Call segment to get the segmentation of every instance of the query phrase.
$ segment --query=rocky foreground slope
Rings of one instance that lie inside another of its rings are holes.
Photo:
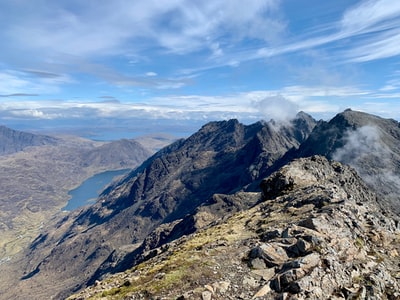
[[[72,300],[85,299],[289,299],[400,299],[400,224],[386,216],[378,206],[379,198],[370,190],[353,169],[320,156],[298,159],[274,173],[261,182],[262,193],[240,193],[232,196],[238,204],[244,199],[258,197],[260,202],[250,209],[227,215],[223,218],[209,218],[197,232],[142,253],[132,267],[124,272],[113,275],[68,298]],[[157,236],[171,232],[166,224],[163,232],[158,231]],[[204,212],[197,212],[197,217],[204,220]],[[177,224],[169,224],[171,228]]]

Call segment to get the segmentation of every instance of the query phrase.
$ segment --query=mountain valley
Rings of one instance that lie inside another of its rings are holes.
[[[150,148],[146,148],[134,140],[121,140],[113,142],[97,142],[71,136],[63,136],[59,137],[39,135],[13,130],[3,126],[0,129],[0,139],[2,147],[2,154],[0,158],[0,180],[1,184],[0,201],[0,228],[2,237],[0,243],[0,263],[8,260],[31,242],[46,222],[53,217],[59,218],[62,213],[60,208],[64,207],[69,197],[68,192],[88,178],[97,173],[109,170],[132,169],[149,157],[154,150],[152,145],[157,143],[156,139],[148,139]]]

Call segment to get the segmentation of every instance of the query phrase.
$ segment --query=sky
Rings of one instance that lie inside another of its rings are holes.
[[[303,111],[318,119],[328,119],[347,108],[400,120],[400,0],[339,0],[331,1],[309,0],[198,0],[112,0],[0,0],[0,124],[22,129],[41,130],[71,130],[86,135],[116,137],[154,132],[167,132],[179,135],[187,134],[209,121],[236,118],[247,124],[263,119],[285,120],[294,116],[298,111]]]

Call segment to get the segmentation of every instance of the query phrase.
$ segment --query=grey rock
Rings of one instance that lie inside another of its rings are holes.
[[[264,269],[266,268],[266,264],[264,260],[261,258],[257,257],[252,259],[249,261],[249,266],[253,269]]]
[[[212,298],[212,293],[209,291],[206,291],[202,292],[201,296],[202,300],[211,300]]]
[[[257,287],[259,286],[258,282],[253,278],[255,277],[249,276],[245,276],[243,279],[243,285],[245,286],[249,285],[247,286],[253,287]]]
[[[266,268],[264,269],[260,269],[252,270],[252,273],[257,275],[261,277],[264,281],[269,281],[275,274],[275,269],[273,268]]]
[[[282,263],[288,259],[288,257],[285,250],[281,247],[273,243],[265,243],[252,249],[249,254],[249,258],[252,259],[259,258],[264,260],[265,264],[269,267],[277,266],[278,265]]]

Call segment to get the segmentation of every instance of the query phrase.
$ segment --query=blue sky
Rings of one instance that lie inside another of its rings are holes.
[[[60,128],[89,128],[93,131],[116,130],[122,132],[136,130],[141,132],[193,130],[207,121],[236,118],[246,124],[262,119],[287,119],[301,109],[317,118],[328,119],[347,107],[400,120],[400,0],[355,1],[347,0],[324,1],[316,0],[229,0],[192,1],[178,0],[115,1],[95,0],[0,0],[0,37],[2,44],[0,55],[0,123],[21,128],[55,129]]]

